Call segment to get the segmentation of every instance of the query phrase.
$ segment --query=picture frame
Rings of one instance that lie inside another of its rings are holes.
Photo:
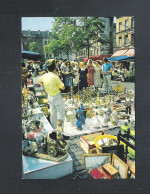
[[[112,162],[112,166],[117,170],[118,170],[120,178],[123,179],[127,179],[128,175],[128,168],[127,164],[124,163],[119,157],[114,154],[113,153]]]
[[[91,169],[99,167],[107,163],[110,163],[111,165],[111,154],[109,153],[103,153],[101,154],[83,154],[82,158],[83,164],[83,169],[91,170]]]

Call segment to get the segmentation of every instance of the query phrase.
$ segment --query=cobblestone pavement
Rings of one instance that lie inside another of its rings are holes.
[[[66,140],[69,145],[69,153],[71,156],[73,160],[73,174],[60,178],[62,179],[94,179],[89,175],[88,171],[87,171],[83,169],[82,156],[84,154],[86,154],[82,148],[80,146],[80,136],[76,137],[72,137],[68,140]],[[116,129],[111,129],[106,131],[107,134],[112,135],[117,135],[118,133],[121,129],[119,128],[114,128]]]
[[[60,178],[62,179],[93,179],[86,170],[83,169],[82,159],[82,155],[85,154],[86,154],[82,148],[80,146],[80,136],[75,136],[77,137],[71,137],[67,140],[66,140],[69,145],[69,149],[68,151],[71,156],[73,160],[73,174]],[[133,89],[133,91],[135,86],[134,82],[124,82],[116,81],[112,80],[111,85],[112,83],[112,88],[116,85],[120,84],[124,86],[126,89],[127,90]],[[113,129],[107,130],[107,134],[113,135],[117,135],[117,133],[122,129],[118,128],[115,128],[117,129]],[[38,83],[38,77],[33,77],[33,82],[34,84]],[[101,89],[103,92],[104,90],[104,83],[103,86]]]

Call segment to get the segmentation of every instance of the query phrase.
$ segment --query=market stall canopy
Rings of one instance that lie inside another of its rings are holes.
[[[104,58],[110,57],[112,55],[95,55],[88,57],[93,60],[102,60]]]
[[[102,60],[104,58],[110,57],[112,55],[93,55],[89,57],[89,59],[96,60]],[[88,60],[88,58],[84,58],[84,62],[87,62]]]
[[[122,50],[118,50],[110,57],[115,57],[124,56],[124,54],[129,50],[127,49],[120,49]]]
[[[42,58],[40,54],[40,53],[33,52],[25,51],[20,52],[22,53],[22,58],[25,59],[36,60],[34,61],[41,59]]]
[[[135,56],[135,49],[128,49],[125,53],[124,55],[127,56]]]
[[[106,58],[110,61],[121,61],[119,62],[126,60],[132,60],[136,57],[132,56],[119,56],[121,57],[116,57]]]

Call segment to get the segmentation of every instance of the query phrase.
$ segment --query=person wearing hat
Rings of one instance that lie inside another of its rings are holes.
[[[63,131],[63,125],[65,117],[65,105],[62,97],[60,93],[60,89],[64,91],[65,87],[63,83],[60,79],[56,72],[55,60],[50,60],[46,62],[48,70],[48,73],[45,74],[39,78],[39,82],[45,87],[45,91],[46,91],[48,95],[48,99],[50,104],[50,110],[51,116],[50,121],[51,119],[51,124],[54,130],[57,130],[57,135],[61,134]]]
[[[111,63],[109,63],[107,58],[104,58],[103,61],[104,61],[103,68],[103,74],[104,84],[105,92],[108,93],[111,91],[111,75],[113,68]]]

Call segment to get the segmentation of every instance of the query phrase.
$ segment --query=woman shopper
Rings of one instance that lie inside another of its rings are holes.
[[[97,89],[102,86],[102,80],[101,76],[102,70],[101,66],[98,61],[96,61],[94,67],[94,85],[96,89]]]
[[[94,85],[94,68],[92,62],[92,60],[89,60],[87,64],[88,74],[88,86],[90,86]]]
[[[73,72],[73,70],[72,66],[71,66],[69,61],[67,61],[65,66],[62,68],[62,73],[66,76],[64,77],[65,79],[64,80],[65,84],[65,88],[66,88],[65,92],[66,92],[70,91],[71,85],[71,78],[70,78]]]
[[[79,65],[77,62],[73,68],[73,72],[74,70],[73,75],[73,90],[75,94],[78,90],[78,77]]]
[[[81,90],[84,86],[85,88],[88,87],[87,77],[88,75],[88,69],[84,66],[84,62],[81,62],[80,65],[79,72],[78,77],[79,75],[79,90]]]

